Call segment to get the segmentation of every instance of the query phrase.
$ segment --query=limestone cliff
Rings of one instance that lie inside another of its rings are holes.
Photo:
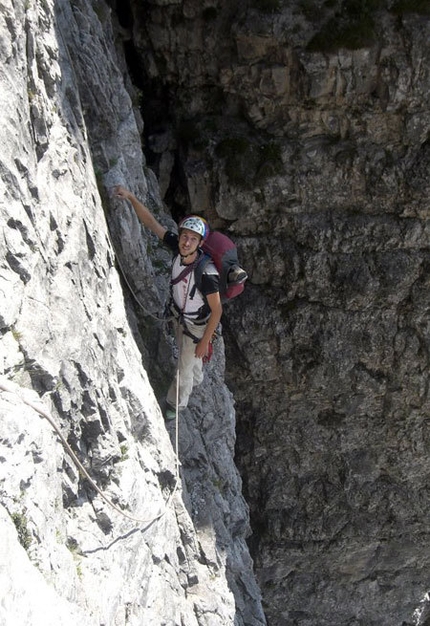
[[[426,623],[426,595],[430,585],[428,519],[430,510],[428,449],[430,320],[429,94],[430,90],[429,2],[313,1],[254,0],[240,2],[183,0],[132,1],[117,13],[126,36],[125,50],[135,84],[152,95],[143,107],[147,157],[162,183],[161,192],[174,211],[200,210],[235,236],[251,280],[244,296],[232,304],[225,318],[228,380],[237,403],[238,429],[237,459],[242,473],[254,531],[250,542],[270,626],[395,626]]]
[[[102,624],[259,625],[265,622],[245,540],[250,530],[241,482],[232,461],[237,417],[236,461],[241,471],[253,532],[248,539],[270,626],[425,626],[429,618],[430,565],[428,555],[429,476],[430,246],[429,170],[430,19],[428,1],[333,0],[328,2],[271,0],[123,0],[32,0],[22,3],[7,0],[1,4],[1,173],[2,197],[0,382],[14,381],[16,393],[1,391],[0,463],[1,497],[0,622],[7,624]],[[164,326],[155,320],[165,301],[168,256],[153,238],[143,232],[130,210],[108,195],[116,182],[130,186],[167,223],[163,201],[174,216],[196,209],[234,236],[251,279],[243,297],[228,305],[223,321],[224,342],[179,426],[180,481],[176,490],[175,434],[165,429],[158,403],[174,370],[174,348]],[[48,411],[101,492],[126,514],[148,521],[142,524],[121,515],[81,476],[50,425],[35,408]]]
[[[115,15],[105,1],[4,0],[0,14],[1,183],[0,352],[0,622],[2,626],[114,625],[189,626],[266,623],[245,539],[249,532],[248,510],[241,492],[241,481],[233,462],[235,418],[232,395],[224,384],[224,345],[220,338],[202,390],[198,390],[189,409],[181,416],[177,444],[174,425],[167,430],[153,388],[160,399],[175,369],[174,350],[168,331],[158,320],[167,292],[169,256],[140,226],[131,209],[108,195],[113,183],[129,185],[167,223],[172,221],[163,211],[157,180],[144,161],[141,144],[142,122],[138,108],[142,97],[132,86],[125,63]]]

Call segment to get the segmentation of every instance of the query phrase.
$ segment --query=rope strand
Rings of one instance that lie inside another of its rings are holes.
[[[96,484],[75,454],[59,428],[46,409],[37,405],[36,403],[24,397],[20,391],[20,387],[4,378],[0,376],[0,390],[16,395],[19,399],[39,414],[39,415],[47,420],[59,437],[62,444],[82,475],[86,478],[95,490],[107,504],[117,512],[126,518],[139,524],[149,524],[159,519],[164,516],[177,490],[179,482],[178,436],[177,438],[175,454],[176,460],[176,468],[175,485],[165,505],[164,510],[154,517],[146,519],[136,517],[124,511],[117,506],[108,498],[104,494]]]

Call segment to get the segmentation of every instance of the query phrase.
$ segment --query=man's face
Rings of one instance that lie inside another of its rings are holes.
[[[186,229],[182,229],[179,238],[179,251],[182,256],[186,256],[191,254],[195,252],[198,248],[201,242],[201,238],[198,234],[193,231]]]

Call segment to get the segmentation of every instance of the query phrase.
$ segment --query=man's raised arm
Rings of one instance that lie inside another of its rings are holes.
[[[144,226],[150,230],[162,240],[167,230],[166,228],[162,226],[145,205],[138,200],[133,193],[121,186],[116,186],[113,190],[114,195],[120,198],[129,200],[133,207],[137,216]]]

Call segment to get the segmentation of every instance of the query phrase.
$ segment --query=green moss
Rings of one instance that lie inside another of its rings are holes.
[[[217,7],[208,7],[203,10],[203,17],[204,21],[208,22],[213,21],[217,18],[218,12],[216,8]]]
[[[234,136],[227,138],[223,139],[217,146],[215,151],[218,157],[223,158],[232,158],[237,155],[242,155],[246,153],[250,148],[250,143],[248,139],[244,137],[240,136]]]
[[[83,572],[82,574],[81,556],[82,552],[77,542],[74,538],[68,537],[66,544],[67,547],[71,553],[75,562],[76,570],[77,575],[79,579],[82,579]]]
[[[185,23],[185,18],[182,12],[181,8],[176,9],[176,6],[171,15],[171,24],[173,28],[180,26]]]
[[[374,24],[372,19],[364,20],[344,26],[340,25],[335,19],[331,19],[326,25],[308,44],[307,49],[312,52],[333,52],[343,48],[353,50],[371,46],[375,38]]]
[[[17,531],[18,537],[19,542],[24,549],[28,550],[32,542],[32,537],[30,532],[28,529],[28,524],[26,516],[22,513],[12,513],[11,517]]]
[[[392,12],[398,15],[401,15],[407,13],[415,13],[423,15],[430,15],[430,0],[398,0],[391,9]]]
[[[269,142],[265,144],[252,143],[250,140],[243,136],[233,136],[223,139],[217,146],[215,152],[218,157],[225,160],[225,166],[227,175],[230,183],[243,187],[250,187],[272,176],[279,174],[283,171],[283,166],[280,146],[274,142]]]
[[[199,138],[200,132],[197,123],[193,120],[183,120],[179,126],[177,133],[178,139],[184,142],[191,143],[195,142]]]
[[[270,161],[274,163],[282,163],[281,149],[280,145],[274,142],[269,142],[261,147],[261,158],[266,161]]]
[[[300,7],[300,11],[308,20],[312,20],[319,16],[320,16],[321,8],[319,4],[314,2],[314,0],[301,0],[299,7]]]
[[[206,132],[210,133],[214,133],[219,130],[219,126],[218,121],[216,117],[208,117],[203,120],[203,128]]]
[[[280,9],[282,4],[281,0],[253,0],[252,5],[254,8],[262,12],[268,13],[276,11]]]
[[[254,175],[256,167],[256,153],[250,141],[246,138],[242,136],[231,136],[220,141],[217,146],[215,152],[218,157],[225,160],[225,169],[228,179],[231,184],[243,187],[247,187],[251,185]]]
[[[274,142],[270,142],[260,147],[260,159],[255,178],[256,182],[261,182],[266,179],[281,174],[283,171],[283,165],[280,146]]]
[[[14,327],[12,327],[11,330],[12,335],[14,339],[17,343],[21,343],[23,337],[23,333],[20,331],[19,331]]]
[[[177,140],[182,143],[192,147],[196,149],[203,150],[206,148],[209,142],[209,136],[211,133],[207,127],[204,120],[192,119],[187,120],[183,120],[180,124],[176,132]]]
[[[371,46],[376,39],[376,31],[374,17],[375,11],[382,7],[382,0],[344,0],[338,13],[327,21],[320,31],[312,38],[307,47],[310,52],[333,52],[339,49],[344,48],[353,50]]]

